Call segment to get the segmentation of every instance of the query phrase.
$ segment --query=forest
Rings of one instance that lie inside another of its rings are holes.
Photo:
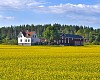
[[[29,24],[16,26],[12,26],[12,25],[8,27],[1,27],[0,30],[0,44],[6,44],[17,45],[17,37],[20,31],[24,31],[27,30],[32,31],[36,31],[37,34],[39,38],[45,38],[43,37],[47,38],[47,36],[45,36],[45,34],[49,28],[47,27],[51,27],[53,30],[53,28],[57,31],[52,30],[57,33],[54,33],[56,34],[52,36],[54,36],[58,34],[58,33],[73,34],[81,35],[83,37],[89,40],[88,43],[84,43],[87,44],[94,44],[99,45],[100,43],[100,29],[94,29],[93,27],[85,26],[71,25],[63,25],[55,23],[56,24],[51,24],[37,25],[31,24],[30,26]]]

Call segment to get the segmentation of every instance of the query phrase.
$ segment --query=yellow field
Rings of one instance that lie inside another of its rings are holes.
[[[28,46],[8,46],[0,45],[0,80],[100,80],[100,46],[85,46],[73,47],[69,46],[65,47],[57,47],[39,46],[34,46],[30,47]]]

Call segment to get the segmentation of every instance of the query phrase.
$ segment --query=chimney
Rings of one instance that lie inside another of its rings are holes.
[[[25,31],[26,35],[27,37],[29,32],[28,30],[27,30]]]

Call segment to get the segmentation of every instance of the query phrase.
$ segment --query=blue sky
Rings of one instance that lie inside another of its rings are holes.
[[[34,25],[41,24],[50,24],[57,23],[61,24],[76,25],[84,25],[96,28],[100,28],[100,0],[14,0],[0,0],[0,27],[5,26],[15,25],[32,24],[36,24]]]

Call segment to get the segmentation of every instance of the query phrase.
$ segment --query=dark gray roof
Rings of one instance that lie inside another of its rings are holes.
[[[72,38],[83,38],[83,37],[79,35],[69,34],[65,34],[66,39],[67,38],[69,37]]]

